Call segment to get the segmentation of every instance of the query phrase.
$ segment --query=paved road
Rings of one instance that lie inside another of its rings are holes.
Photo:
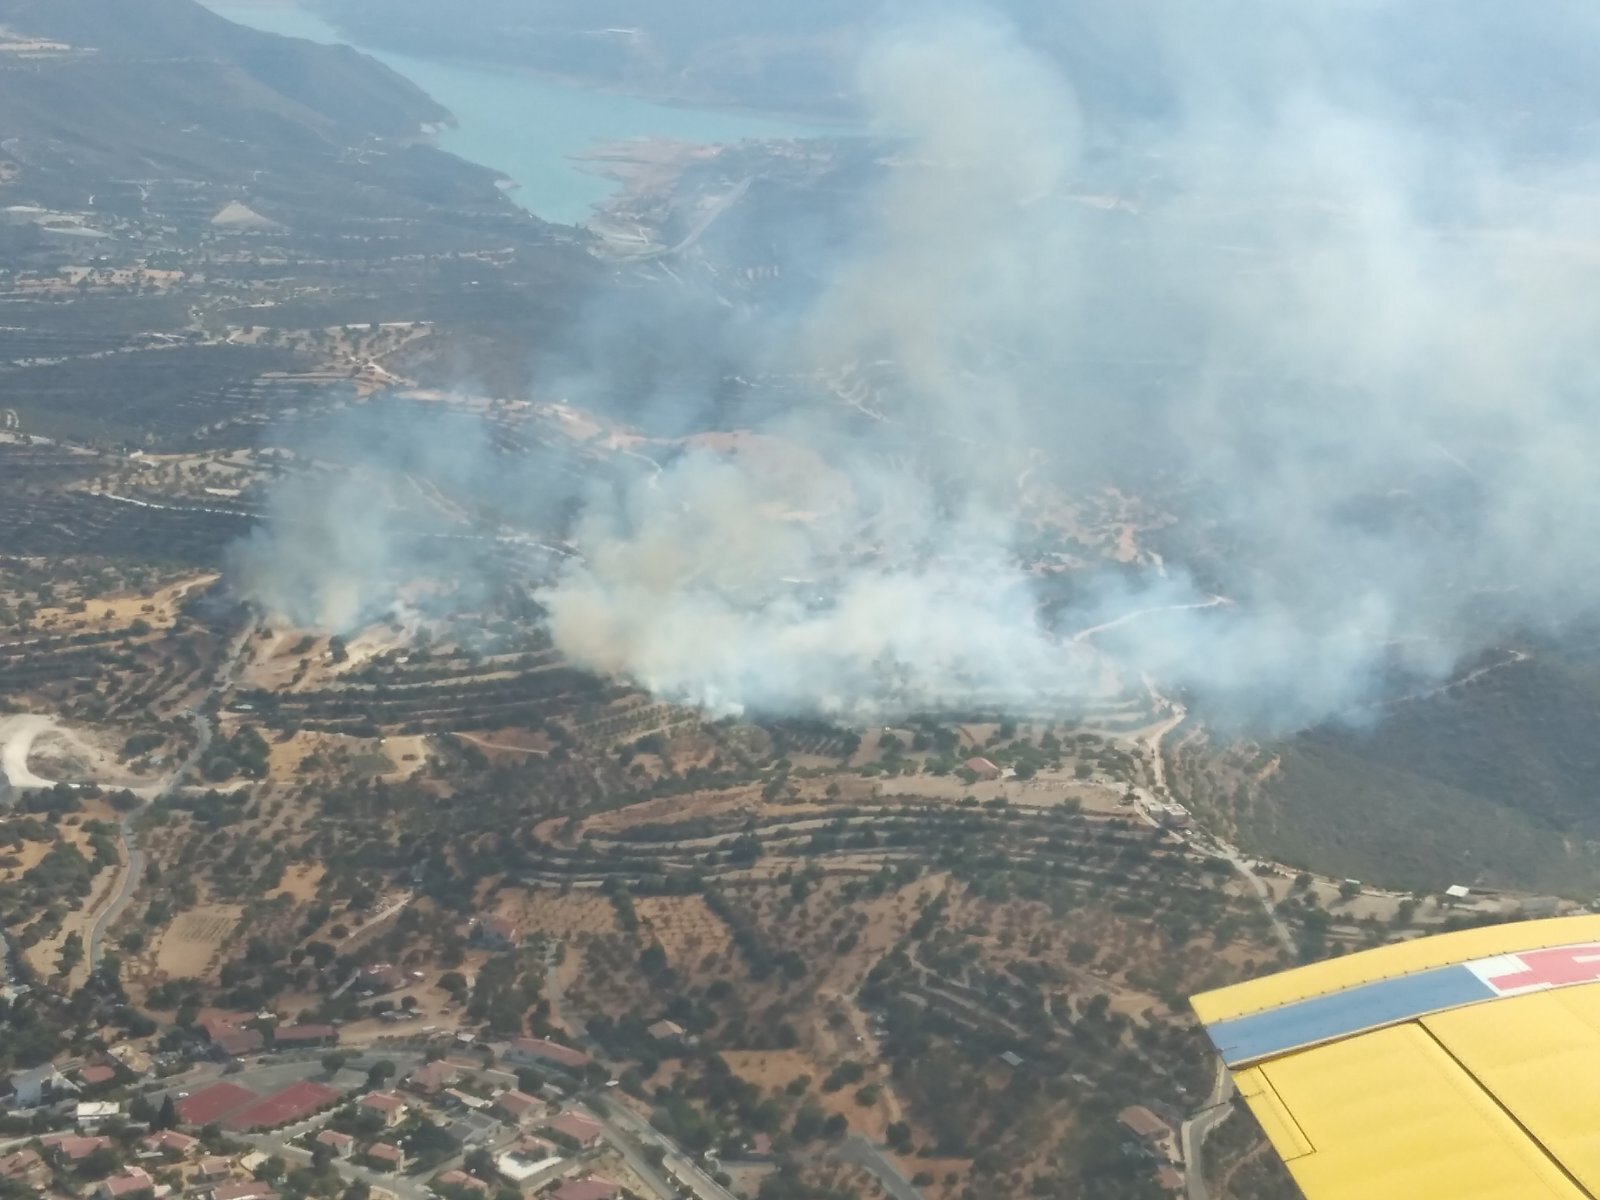
[[[1235,847],[1216,838],[1217,848],[1256,894],[1280,943],[1292,959],[1297,959],[1299,952],[1293,934],[1276,910],[1275,901],[1271,890],[1265,881],[1250,865]]]
[[[126,908],[143,877],[145,866],[145,855],[138,845],[132,825],[134,812],[123,816],[119,824],[119,835],[123,848],[125,864],[112,896],[92,924],[86,946],[88,968],[91,973],[101,965],[105,933]]]
[[[665,1152],[664,1165],[671,1174],[691,1189],[699,1200],[736,1200],[733,1194],[716,1182],[670,1139],[661,1134],[620,1102],[604,1098],[597,1105],[597,1113],[615,1145],[628,1161],[630,1167],[637,1171],[639,1166],[634,1160],[642,1158],[633,1147],[633,1143],[658,1146]],[[654,1188],[659,1183],[669,1189],[661,1194],[665,1200],[675,1195],[675,1190],[654,1170],[643,1164],[651,1173],[643,1176]]]
[[[1209,1192],[1204,1176],[1203,1147],[1211,1132],[1232,1114],[1233,1106],[1231,1099],[1234,1088],[1232,1077],[1219,1057],[1211,1092],[1204,1107],[1180,1125],[1180,1146],[1185,1168],[1186,1193],[1189,1200],[1209,1200]]]
[[[248,624],[230,646],[227,657],[219,667],[212,685],[190,711],[196,732],[196,743],[187,756],[177,764],[166,782],[152,800],[164,800],[176,793],[189,771],[200,762],[209,750],[215,735],[215,722],[205,710],[206,704],[232,682],[238,670],[253,627]],[[86,941],[86,958],[88,970],[93,973],[102,961],[104,936],[132,900],[144,875],[145,858],[132,829],[137,810],[123,816],[119,824],[119,834],[123,846],[126,865],[112,898],[93,923]]]
[[[888,1194],[896,1200],[924,1200],[921,1194],[904,1176],[893,1161],[865,1136],[851,1133],[833,1156],[839,1160],[862,1167],[870,1172],[882,1183]]]

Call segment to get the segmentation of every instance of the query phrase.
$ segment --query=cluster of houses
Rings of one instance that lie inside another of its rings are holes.
[[[236,1157],[208,1154],[200,1139],[177,1130],[167,1129],[150,1132],[135,1143],[131,1163],[109,1135],[68,1131],[41,1136],[38,1148],[25,1147],[0,1158],[0,1179],[43,1195],[51,1190],[56,1169],[90,1171],[100,1158],[98,1174],[106,1171],[87,1194],[95,1200],[159,1200],[174,1191],[166,1180],[178,1179],[185,1192],[202,1200],[277,1200],[274,1188],[253,1175],[267,1160],[267,1155],[257,1152]]]

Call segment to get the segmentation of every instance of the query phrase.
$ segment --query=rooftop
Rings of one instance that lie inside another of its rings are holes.
[[[253,1180],[222,1184],[212,1189],[209,1194],[212,1200],[277,1200],[277,1193],[270,1185],[260,1181]]]
[[[358,1102],[361,1107],[391,1115],[402,1110],[406,1107],[405,1101],[396,1094],[385,1092],[373,1092],[362,1096]]]
[[[520,1091],[512,1089],[500,1094],[495,1099],[495,1105],[515,1115],[520,1116],[543,1103],[536,1098]]]
[[[562,1114],[548,1122],[548,1128],[581,1143],[587,1143],[599,1138],[603,1132],[603,1126],[597,1121],[580,1113],[571,1112]]]
[[[583,1067],[591,1061],[590,1056],[576,1049],[543,1038],[520,1038],[511,1043],[511,1049],[520,1053],[568,1067]]]
[[[565,1181],[550,1194],[553,1200],[611,1200],[620,1193],[621,1189],[619,1185],[599,1176],[592,1176],[586,1179]]]
[[[113,1197],[127,1196],[153,1190],[156,1181],[143,1169],[135,1167],[124,1173],[104,1180],[100,1187],[104,1194]]]
[[[1171,1126],[1145,1106],[1130,1106],[1121,1111],[1118,1116],[1119,1122],[1137,1136],[1143,1138],[1157,1137],[1171,1132]]]

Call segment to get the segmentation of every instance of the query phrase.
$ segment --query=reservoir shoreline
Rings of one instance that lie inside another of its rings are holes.
[[[618,180],[592,170],[592,153],[601,147],[637,140],[711,145],[750,140],[839,137],[852,126],[814,121],[787,121],[770,115],[645,99],[636,94],[543,71],[441,58],[423,58],[364,45],[343,35],[329,23],[295,3],[258,0],[206,0],[213,11],[242,25],[323,43],[349,45],[405,76],[451,113],[455,124],[431,133],[431,142],[446,151],[497,172],[508,179],[507,197],[543,220],[580,226],[623,190]]]

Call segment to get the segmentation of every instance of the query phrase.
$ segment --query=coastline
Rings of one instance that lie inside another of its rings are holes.
[[[434,50],[422,50],[349,30],[301,0],[203,0],[207,7],[226,16],[229,10],[301,11],[325,23],[340,36],[351,39],[346,43],[363,52],[375,51],[473,70],[527,77],[683,111],[817,127],[834,132],[857,134],[868,132],[865,119],[832,113],[789,109],[710,99],[699,100],[649,89],[631,87],[621,82],[545,67],[513,64]]]

